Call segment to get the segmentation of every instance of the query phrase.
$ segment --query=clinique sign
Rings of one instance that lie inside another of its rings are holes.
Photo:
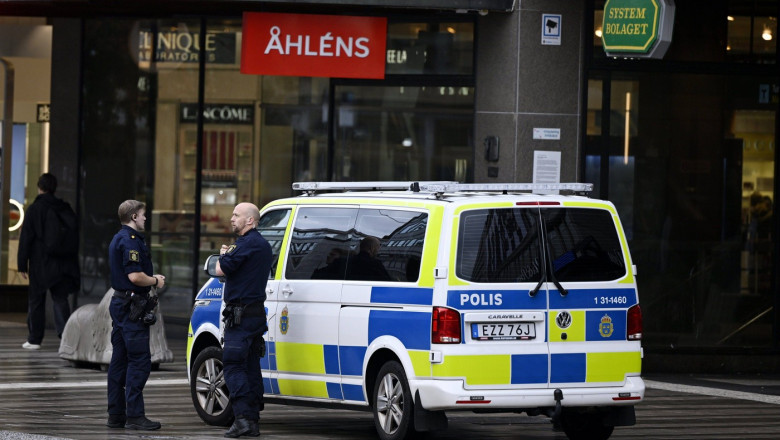
[[[243,36],[241,62],[241,73],[249,74],[324,77],[362,78],[383,79],[385,70],[387,18],[381,17],[366,17],[270,13],[245,13],[243,17]]]
[[[138,58],[140,62],[147,62],[151,61],[154,46],[154,61],[164,63],[169,62],[198,63],[201,51],[198,32],[192,32],[180,29],[174,30],[159,31],[155,34],[148,30],[141,29],[139,35]],[[222,33],[208,32],[205,36],[205,52],[207,63],[224,64],[235,64],[236,56],[236,33]]]

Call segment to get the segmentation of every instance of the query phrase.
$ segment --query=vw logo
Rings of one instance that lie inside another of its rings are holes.
[[[556,323],[560,329],[564,329],[568,328],[572,322],[572,317],[570,313],[566,311],[562,311],[557,314],[556,319]]]

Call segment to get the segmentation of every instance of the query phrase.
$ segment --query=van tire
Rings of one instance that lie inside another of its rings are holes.
[[[562,415],[562,426],[566,435],[569,440],[605,440],[609,438],[614,430],[614,426],[604,426],[605,414],[601,411],[570,409],[564,408]]]
[[[375,427],[381,440],[400,440],[408,438],[414,433],[413,414],[413,400],[403,367],[396,361],[389,361],[382,366],[377,375],[372,396],[373,411]]]
[[[213,346],[206,348],[197,355],[192,367],[190,377],[190,388],[193,404],[200,418],[209,425],[222,426],[230,426],[233,421],[233,415],[232,406],[229,400],[229,392],[224,379],[224,369],[222,361],[222,351],[220,347]]]

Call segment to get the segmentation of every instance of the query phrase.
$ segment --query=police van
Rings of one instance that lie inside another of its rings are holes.
[[[514,412],[547,417],[571,439],[607,439],[615,427],[635,424],[634,406],[643,400],[645,387],[641,378],[642,322],[634,268],[617,210],[611,202],[585,197],[592,184],[462,184],[454,182],[312,182],[292,184],[301,196],[277,200],[262,208],[258,229],[272,246],[274,259],[266,290],[268,326],[265,357],[261,360],[266,402],[371,410],[380,439],[402,439],[415,432],[447,429],[447,411]],[[221,353],[222,280],[212,277],[197,294],[190,324],[187,353],[192,398],[198,415],[208,424],[230,425],[232,412],[222,374]]]

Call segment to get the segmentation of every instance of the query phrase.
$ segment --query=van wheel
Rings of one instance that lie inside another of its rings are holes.
[[[232,407],[229,400],[229,392],[225,380],[222,359],[222,350],[218,347],[208,347],[199,353],[194,362],[191,372],[190,390],[193,403],[200,418],[209,425],[224,426],[230,426],[233,421]]]
[[[410,434],[414,432],[413,423],[413,402],[404,370],[398,362],[391,361],[384,364],[378,373],[375,383],[373,395],[373,411],[375,427],[379,436],[382,440],[398,440],[405,439]]]
[[[562,423],[563,429],[568,439],[573,440],[605,440],[609,438],[614,430],[614,426],[606,426],[603,424],[604,420],[604,413],[597,411],[580,410],[570,409],[564,409],[562,415]]]

